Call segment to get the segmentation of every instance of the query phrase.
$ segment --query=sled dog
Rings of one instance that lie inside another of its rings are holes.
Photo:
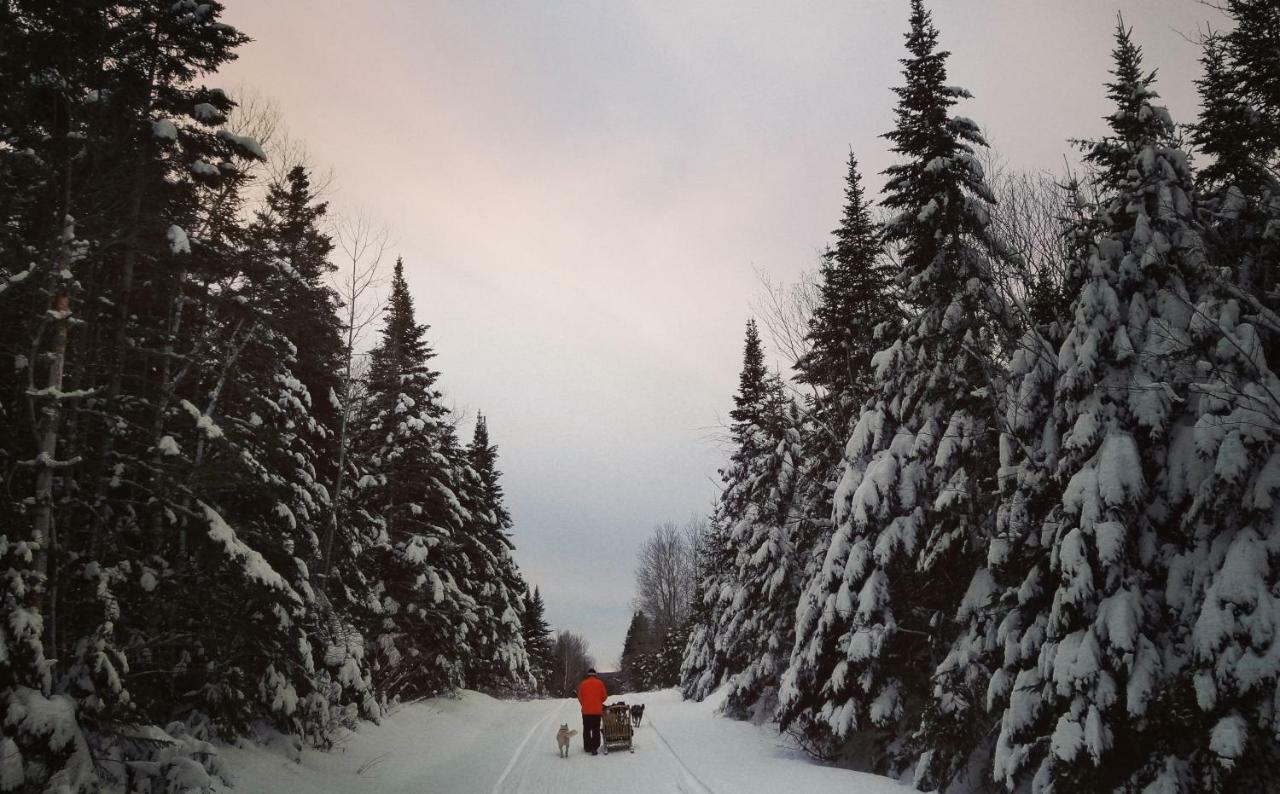
[[[645,706],[642,704],[638,704],[630,706],[630,713],[633,724],[633,726],[637,728],[640,726],[643,716]]]
[[[569,753],[570,739],[578,733],[576,730],[570,730],[567,723],[561,725],[556,735],[556,739],[560,756],[564,758],[568,757]]]

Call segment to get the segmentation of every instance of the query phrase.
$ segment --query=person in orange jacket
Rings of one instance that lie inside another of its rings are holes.
[[[596,756],[601,740],[601,723],[604,707],[604,703],[608,696],[604,683],[598,678],[594,669],[588,669],[587,675],[578,687],[578,698],[581,708],[583,723],[583,742],[585,751]]]

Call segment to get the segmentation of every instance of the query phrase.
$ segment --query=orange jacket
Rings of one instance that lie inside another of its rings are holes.
[[[598,678],[594,676],[589,676],[580,683],[578,690],[578,697],[583,715],[602,715],[604,702],[608,696],[604,683]]]

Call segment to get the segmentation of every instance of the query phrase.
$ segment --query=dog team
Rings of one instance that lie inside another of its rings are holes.
[[[597,756],[601,743],[601,722],[605,707],[604,703],[608,695],[604,682],[599,679],[594,669],[588,669],[586,677],[578,687],[578,695],[583,721],[583,743],[584,751]],[[563,723],[555,734],[559,753],[562,758],[568,758],[571,737],[575,736],[578,732],[569,728],[568,723]],[[645,708],[644,704],[633,704],[628,709],[633,728],[639,728],[642,722]],[[627,705],[620,703],[610,707]]]

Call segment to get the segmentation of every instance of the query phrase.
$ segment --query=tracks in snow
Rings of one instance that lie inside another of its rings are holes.
[[[567,792],[610,790],[616,794],[638,794],[661,790],[669,790],[687,794],[718,794],[688,766],[649,715],[637,733],[637,750],[633,753],[614,752],[602,757],[585,756],[580,750],[581,736],[575,738],[571,759],[563,759],[552,749],[554,732],[559,723],[568,723],[578,729],[579,715],[575,700],[562,700],[534,720],[522,739],[511,754],[501,774],[492,787],[491,794],[519,794],[550,791]]]
[[[491,794],[502,794],[504,786],[513,770],[526,752],[531,740],[550,719],[565,708],[565,703],[560,703],[552,708],[533,724],[513,753],[499,778],[495,783]]]
[[[675,762],[681,773],[681,786],[680,791],[684,794],[715,794],[712,789],[703,782],[688,766],[675,751],[667,740],[658,729],[656,722],[651,718],[646,721],[661,745]]]

